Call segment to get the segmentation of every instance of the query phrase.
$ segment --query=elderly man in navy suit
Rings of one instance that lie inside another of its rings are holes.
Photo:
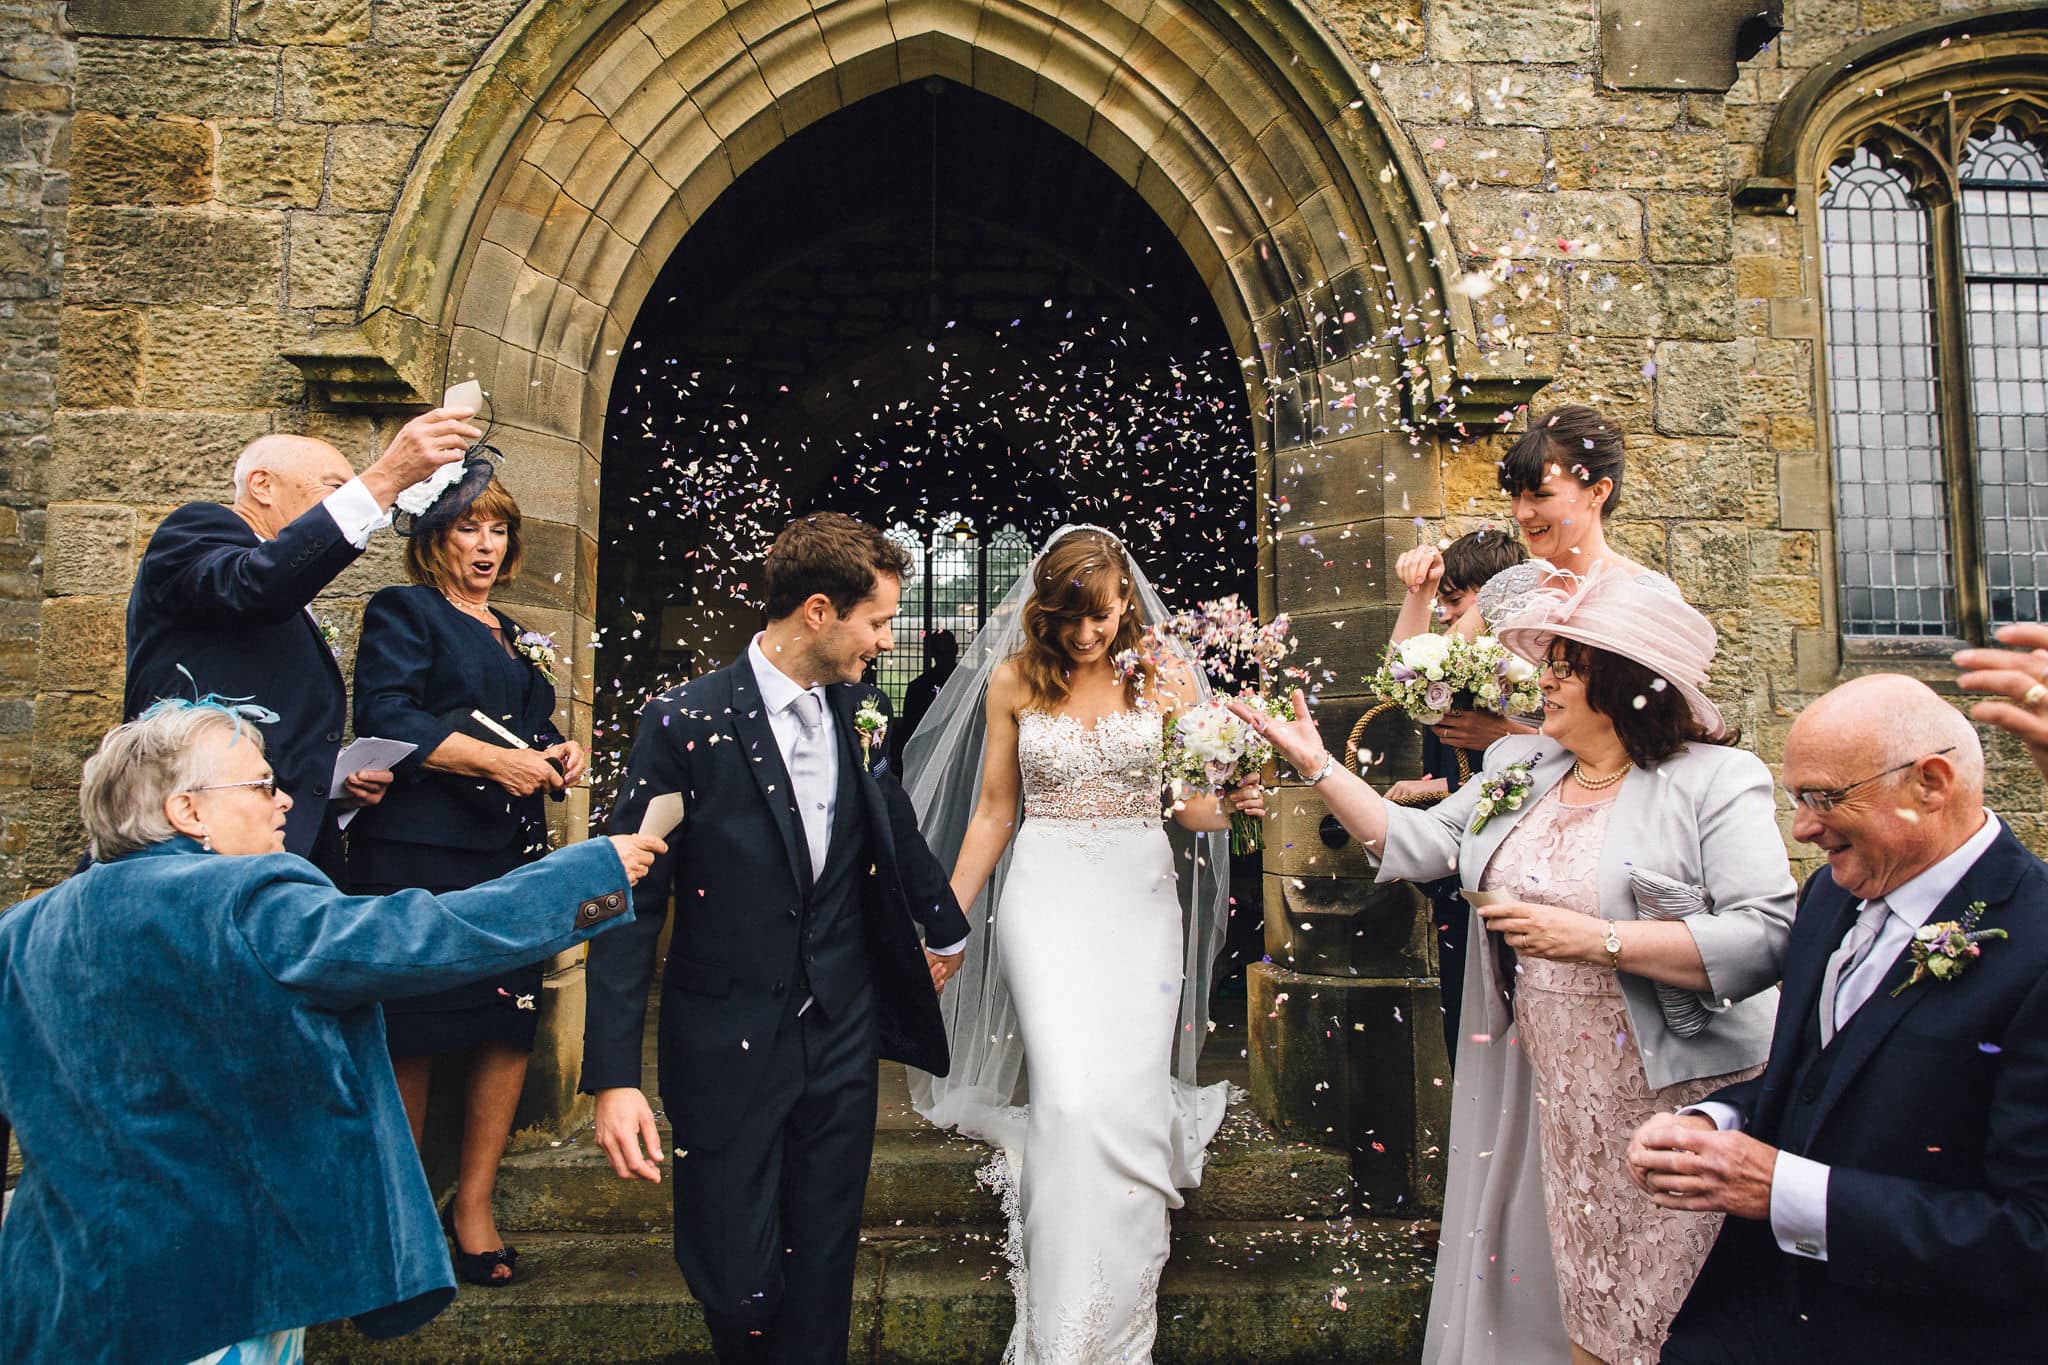
[[[176,510],[156,530],[141,561],[128,606],[124,718],[132,720],[156,700],[209,694],[252,699],[280,716],[265,736],[279,786],[293,797],[286,833],[286,850],[338,871],[338,831],[329,811],[329,787],[346,715],[345,683],[326,632],[309,611],[312,600],[364,550],[401,491],[457,459],[482,436],[465,409],[435,409],[405,424],[381,456],[358,476],[338,449],[312,437],[278,434],[259,438],[242,451],[234,469],[234,503],[193,502]],[[351,779],[345,804],[374,804],[392,778],[389,772],[364,772]]]
[[[1803,893],[1786,959],[1774,1042],[1765,1072],[1676,1115],[1657,1115],[1635,1133],[1628,1159],[1637,1178],[1662,1206],[1730,1214],[1661,1355],[1666,1365],[1760,1365],[1764,1362],[2037,1362],[2048,1339],[2048,871],[1983,804],[1984,758],[1975,730],[1958,711],[1917,680],[1881,674],[1844,684],[1801,714],[1787,739],[1783,780],[1794,804],[1793,833],[1828,856]]]

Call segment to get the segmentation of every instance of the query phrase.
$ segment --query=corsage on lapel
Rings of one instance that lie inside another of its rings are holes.
[[[1541,760],[1542,756],[1539,752],[1520,762],[1510,765],[1498,773],[1482,773],[1475,781],[1479,784],[1480,795],[1473,808],[1473,815],[1467,833],[1478,834],[1494,814],[1503,810],[1512,812],[1520,809],[1527,793],[1533,785],[1532,766]]]
[[[513,648],[515,653],[533,666],[551,687],[557,682],[554,671],[557,660],[555,643],[551,636],[537,631],[523,631],[516,637]]]
[[[1972,902],[1961,920],[1927,924],[1916,930],[1909,951],[1913,966],[1912,975],[1890,993],[1894,998],[1923,980],[1931,979],[1940,982],[1952,982],[1962,975],[1982,954],[1981,943],[2008,938],[2008,931],[1999,928],[1980,930],[1974,928],[1986,909],[1985,901]]]
[[[877,752],[885,741],[889,719],[879,707],[879,694],[871,693],[861,704],[854,716],[854,724],[858,735],[865,766],[869,770],[873,769]]]

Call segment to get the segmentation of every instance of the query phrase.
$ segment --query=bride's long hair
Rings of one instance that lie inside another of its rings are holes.
[[[1120,542],[1106,532],[1085,528],[1063,536],[1040,557],[1034,571],[1032,593],[1022,612],[1022,640],[1014,656],[1029,693],[1029,709],[1055,710],[1070,696],[1072,662],[1060,637],[1067,626],[1090,615],[1102,614],[1120,599],[1126,608],[1107,652],[1112,662],[1129,652],[1135,663],[1125,673],[1123,687],[1126,704],[1133,706],[1156,679],[1156,665],[1138,651],[1145,628],[1130,566]]]

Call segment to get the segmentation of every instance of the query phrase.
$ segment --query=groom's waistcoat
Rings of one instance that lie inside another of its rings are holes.
[[[861,759],[857,748],[840,735],[837,792],[824,869],[814,880],[797,913],[799,930],[793,974],[798,1002],[809,995],[833,1019],[862,998],[871,976],[864,935],[860,899],[870,857],[857,780]]]

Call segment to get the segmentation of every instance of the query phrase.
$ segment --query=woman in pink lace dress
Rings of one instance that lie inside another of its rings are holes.
[[[1507,737],[1489,748],[1484,772],[1428,811],[1390,807],[1365,783],[1329,763],[1311,722],[1272,726],[1267,733],[1380,866],[1380,880],[1425,881],[1455,872],[1477,906],[1464,990],[1442,1238],[1424,1356],[1426,1362],[1650,1365],[1718,1230],[1718,1218],[1660,1211],[1629,1180],[1623,1153],[1634,1126],[1754,1071],[1767,1056],[1779,963],[1789,934],[1794,890],[1766,766],[1741,748],[1703,689],[1717,642],[1712,626],[1659,575],[1593,572],[1574,593],[1547,592],[1499,630],[1501,640],[1541,665],[1546,718],[1540,735]]]

